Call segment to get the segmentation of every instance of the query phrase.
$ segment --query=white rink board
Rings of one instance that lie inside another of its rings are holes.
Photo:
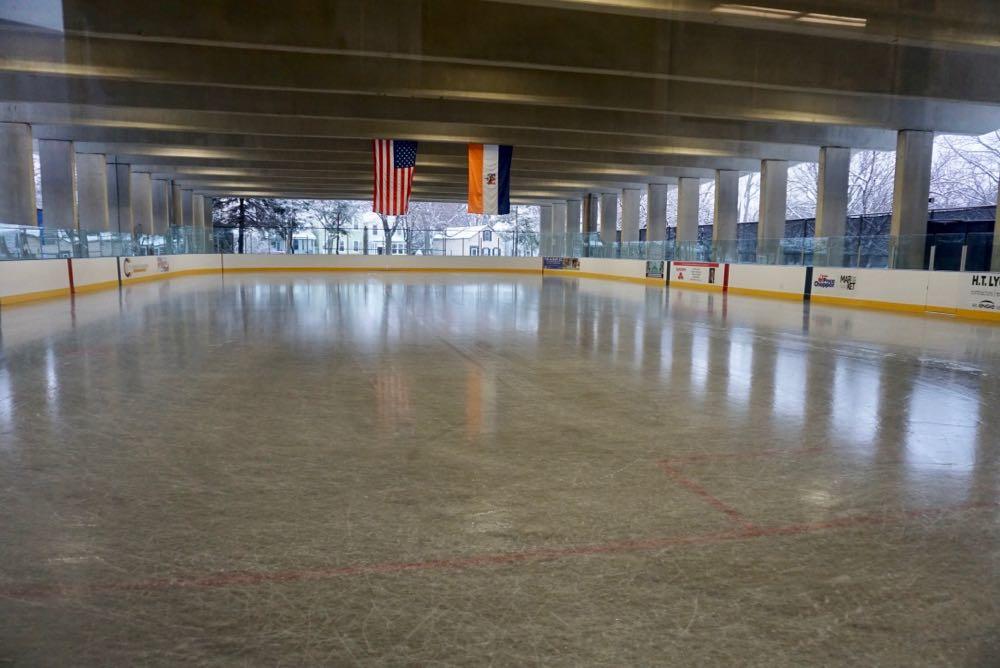
[[[646,278],[646,264],[645,260],[621,259],[593,258],[580,258],[580,271],[593,274],[601,274],[625,278]]]
[[[733,288],[804,296],[806,268],[799,266],[775,266],[740,264],[730,264],[729,275],[729,289]]]
[[[237,255],[223,255],[222,262],[224,270],[331,270],[384,271],[402,270],[409,271],[506,271],[541,271],[541,258],[537,257],[469,256],[423,256],[331,255]]]
[[[92,286],[112,283],[117,284],[118,280],[117,259],[113,257],[104,257],[100,258],[81,258],[72,260],[73,276],[74,287],[78,290]]]
[[[812,297],[831,297],[846,299],[924,307],[927,303],[929,277],[932,272],[917,270],[861,269],[856,268],[814,267],[813,272]],[[833,281],[834,285],[828,288],[817,284],[823,274]]]
[[[213,254],[191,254],[189,255],[172,255],[125,257],[119,258],[122,282],[127,283],[189,272],[216,271],[221,269],[221,256]]]
[[[671,285],[700,285],[707,286],[712,285],[717,286],[721,289],[724,285],[725,275],[725,265],[716,263],[676,261],[670,263],[669,281]]]
[[[33,293],[46,293],[58,290],[64,290],[68,291],[70,287],[67,260],[62,259],[42,260],[6,261],[0,263],[0,299],[16,296],[21,296]]]

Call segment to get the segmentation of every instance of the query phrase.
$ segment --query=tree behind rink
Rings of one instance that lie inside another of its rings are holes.
[[[259,231],[268,244],[276,235],[284,241],[289,252],[293,252],[292,237],[295,231],[304,228],[302,216],[305,207],[301,200],[269,198],[215,198],[213,204],[213,226],[237,230],[237,253],[244,253],[246,249],[246,233],[247,229]]]

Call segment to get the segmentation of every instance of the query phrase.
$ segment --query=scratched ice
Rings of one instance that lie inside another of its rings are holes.
[[[1000,577],[995,563],[1000,545],[1000,326],[698,293],[588,280],[478,275],[378,275],[192,277],[4,310],[0,328],[0,665],[234,664],[877,665],[991,665],[1000,654]]]

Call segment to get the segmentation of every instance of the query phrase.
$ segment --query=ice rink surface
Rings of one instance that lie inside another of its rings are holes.
[[[589,280],[467,274],[249,274],[177,279],[3,310],[0,320],[0,665],[533,665],[997,665],[1000,655],[1000,326]]]

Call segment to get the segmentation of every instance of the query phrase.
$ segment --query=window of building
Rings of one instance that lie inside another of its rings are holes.
[[[353,243],[353,248],[354,252],[359,252],[360,250],[360,246],[359,241],[355,240]]]
[[[478,256],[479,254],[479,248],[476,246],[471,246],[470,249],[470,255],[473,256]]]
[[[372,230],[372,234],[373,236],[377,236],[378,234],[378,227],[374,225],[373,224]]]
[[[483,231],[482,236],[482,240],[485,242],[491,242],[492,240],[492,230],[487,229]]]
[[[402,242],[392,242],[392,255],[401,255],[405,254],[405,244]]]

